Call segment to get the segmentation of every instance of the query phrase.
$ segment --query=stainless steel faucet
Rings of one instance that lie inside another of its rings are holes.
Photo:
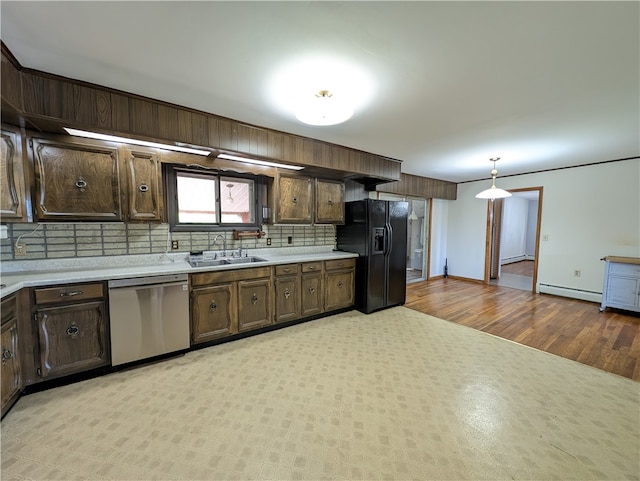
[[[217,234],[214,238],[212,244],[214,247],[219,238],[222,238],[223,242],[223,254],[222,252],[223,257],[226,256],[226,237],[222,234]]]

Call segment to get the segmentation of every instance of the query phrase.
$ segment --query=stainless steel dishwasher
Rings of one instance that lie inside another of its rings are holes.
[[[159,276],[126,279],[109,281],[109,303],[112,365],[118,365],[190,348],[188,274],[173,274]]]

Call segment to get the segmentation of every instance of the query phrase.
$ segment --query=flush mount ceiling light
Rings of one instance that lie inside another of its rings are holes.
[[[211,155],[211,151],[167,144],[153,142],[116,136],[81,130],[64,127],[64,129],[69,135],[87,138],[122,143],[169,150],[206,156]]]
[[[350,119],[354,112],[352,107],[343,101],[336,97],[328,90],[319,90],[313,97],[302,103],[296,114],[297,119],[304,123],[311,125],[320,126],[336,125]]]
[[[497,157],[489,159],[494,164],[493,168],[491,172],[492,180],[492,186],[489,188],[479,193],[474,197],[482,199],[489,199],[504,198],[509,197],[513,194],[505,190],[497,188],[495,184],[497,175],[495,164],[500,158]]]

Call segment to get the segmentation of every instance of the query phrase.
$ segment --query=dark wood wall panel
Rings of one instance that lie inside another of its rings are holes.
[[[450,200],[455,200],[457,197],[457,184],[450,182],[402,173],[400,181],[377,185],[375,190],[381,192],[412,196],[424,198],[438,198]]]
[[[229,119],[138,96],[37,71],[22,70],[3,45],[2,56],[2,105],[12,105],[19,116],[26,122],[32,122],[46,132],[53,127],[59,132],[61,125],[70,123],[79,128],[111,131],[115,134],[138,135],[162,141],[174,141],[279,160],[333,171],[346,177],[360,180],[370,185],[397,180],[394,184],[401,183],[401,161],[317,140],[246,124]],[[451,185],[430,179],[429,192],[451,198]],[[453,197],[455,197],[455,184],[453,184]]]
[[[6,56],[3,48],[2,57],[0,67],[0,78],[1,94],[3,102],[18,110],[23,110],[22,96],[21,73],[8,57]]]

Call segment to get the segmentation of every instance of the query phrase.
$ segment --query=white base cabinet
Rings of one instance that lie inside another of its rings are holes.
[[[631,311],[640,312],[640,258],[608,256],[603,259],[606,263],[602,299],[600,310],[602,312],[608,307],[618,308]]]

